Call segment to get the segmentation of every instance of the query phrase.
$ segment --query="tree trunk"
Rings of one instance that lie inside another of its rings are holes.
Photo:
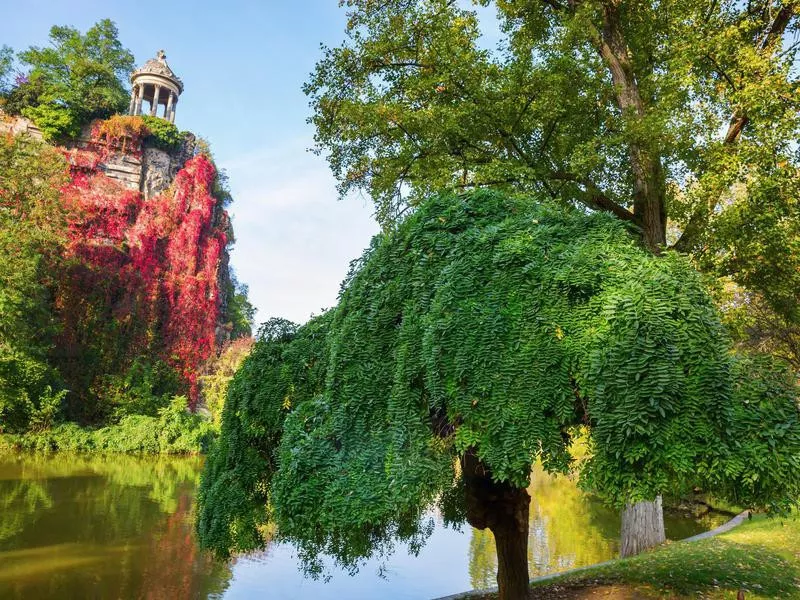
[[[498,563],[497,579],[499,591],[498,600],[525,600],[529,597],[528,550],[529,513],[530,497],[525,489],[493,481],[490,472],[470,450],[462,458],[462,472],[466,486],[467,521],[474,527],[481,529],[490,528],[495,538]]]
[[[652,141],[639,134],[628,141],[629,156],[633,178],[633,211],[635,220],[642,229],[643,240],[648,248],[657,255],[666,244],[666,204],[664,175],[659,152]],[[621,6],[620,0],[605,0],[603,4],[603,29],[593,35],[593,41],[602,59],[608,68],[615,88],[617,104],[626,117],[641,121],[646,115],[645,104],[641,95],[631,59],[631,52],[624,35],[619,11]]]
[[[622,514],[621,547],[621,558],[632,556],[659,545],[665,541],[665,535],[662,505],[662,499],[659,495],[654,502],[641,502],[631,505],[627,505]]]

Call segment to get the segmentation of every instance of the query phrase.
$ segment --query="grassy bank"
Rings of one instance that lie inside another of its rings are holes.
[[[795,515],[788,519],[771,518],[757,516],[724,535],[695,542],[677,542],[633,558],[614,561],[609,564],[533,585],[530,598],[584,599],[589,598],[622,599],[681,598],[735,599],[741,589],[748,600],[782,598],[800,598],[800,519]],[[497,598],[492,594],[487,594],[481,600]]]
[[[214,435],[213,429],[209,420],[197,414],[192,414],[186,411],[185,399],[179,397],[171,405],[160,410],[158,416],[130,415],[123,417],[119,423],[97,428],[86,428],[73,423],[63,423],[43,431],[0,436],[0,451],[6,450],[90,452],[106,453],[110,452],[156,454],[198,454],[206,451]]]

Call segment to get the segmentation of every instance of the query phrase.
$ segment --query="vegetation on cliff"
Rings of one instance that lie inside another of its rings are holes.
[[[18,114],[31,118],[50,141],[78,136],[82,126],[97,118],[107,118],[126,109],[130,97],[124,83],[134,66],[133,54],[119,42],[117,28],[111,20],[105,19],[95,24],[84,34],[73,28],[64,26],[53,26],[50,32],[50,47],[32,47],[19,53],[18,57],[26,71],[17,77],[16,84],[7,91],[2,107],[8,114]],[[9,50],[5,50],[6,61],[10,62]]]
[[[245,290],[227,271],[226,247],[232,242],[232,230],[224,206],[231,201],[224,174],[218,172],[209,153],[193,146],[194,138],[163,119],[115,114],[127,106],[128,95],[123,81],[132,67],[132,55],[118,42],[116,29],[110,21],[101,21],[84,34],[62,26],[51,30],[52,48],[31,48],[17,56],[30,70],[10,84],[7,72],[15,65],[9,48],[0,52],[2,109],[32,118],[48,139],[65,141],[69,147],[54,147],[23,136],[3,135],[0,139],[0,276],[3,284],[0,299],[0,433],[32,433],[42,436],[37,443],[29,436],[16,439],[23,446],[124,449],[127,443],[107,440],[139,439],[133,430],[164,429],[158,418],[182,402],[193,410],[199,402],[198,379],[225,339],[249,334],[253,315]],[[147,146],[168,152],[177,172],[167,188],[149,199],[105,174],[105,164],[127,154],[141,159]],[[179,427],[192,432],[196,451],[207,427],[194,418],[179,420]],[[140,449],[186,451],[185,442],[148,441]],[[76,428],[63,422],[106,428],[87,432],[67,442]],[[90,122],[80,143],[69,139]]]
[[[49,360],[58,324],[52,309],[53,289],[63,264],[61,252],[67,238],[67,213],[60,199],[60,190],[69,180],[64,157],[55,149],[26,138],[9,138],[0,136],[0,254],[0,428],[7,430],[20,430],[36,426],[61,388],[61,379]]]

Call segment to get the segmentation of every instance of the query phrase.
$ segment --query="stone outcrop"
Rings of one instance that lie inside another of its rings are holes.
[[[130,154],[123,154],[119,153],[110,157],[104,162],[100,166],[106,176],[119,182],[129,189],[140,189],[140,184],[142,177],[142,162],[137,156]]]
[[[128,189],[140,191],[146,203],[168,188],[188,160],[196,155],[196,138],[190,134],[186,135],[180,148],[171,152],[153,147],[129,147],[124,151],[106,149],[104,143],[93,139],[91,125],[86,125],[79,137],[66,143],[64,147],[67,158],[74,166],[81,156],[89,155],[102,157],[99,163],[95,161],[91,166],[102,171],[104,175],[118,182]],[[227,320],[228,301],[227,291],[232,289],[229,266],[229,256],[227,250],[223,248],[217,277],[220,293],[218,298],[219,318],[215,331],[216,345],[220,347],[230,340],[231,328]],[[7,115],[0,110],[0,134],[27,135],[43,140],[42,132],[28,118]],[[223,229],[231,240],[233,238],[230,221],[220,202],[214,208],[214,225]]]
[[[147,147],[143,149],[141,158],[140,177],[138,183],[138,189],[142,192],[144,199],[148,200],[166,189],[174,179],[177,172],[181,169],[188,159],[194,155],[195,141],[194,136],[187,136],[180,148],[172,153],[153,147]]]
[[[9,133],[13,135],[26,134],[36,139],[43,140],[43,135],[40,129],[34,125],[31,120],[21,117],[14,117],[7,115],[0,110],[0,133],[7,134]]]

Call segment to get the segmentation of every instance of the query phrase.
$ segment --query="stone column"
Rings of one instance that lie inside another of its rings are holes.
[[[133,84],[131,91],[131,95],[128,114],[130,115],[134,115],[135,106],[136,104],[137,90],[137,86]]]
[[[141,113],[144,91],[144,86],[145,85],[141,84],[137,86],[137,98],[136,96],[134,115],[141,115]]]
[[[154,92],[153,101],[151,108],[150,115],[153,116],[157,116],[157,112],[160,96],[161,86],[155,84],[154,88],[155,88]]]
[[[170,121],[173,108],[174,97],[174,93],[170,90],[164,114],[164,118]]]
[[[172,106],[171,111],[169,117],[169,121],[174,124],[176,110],[177,100],[177,96],[176,96]]]

